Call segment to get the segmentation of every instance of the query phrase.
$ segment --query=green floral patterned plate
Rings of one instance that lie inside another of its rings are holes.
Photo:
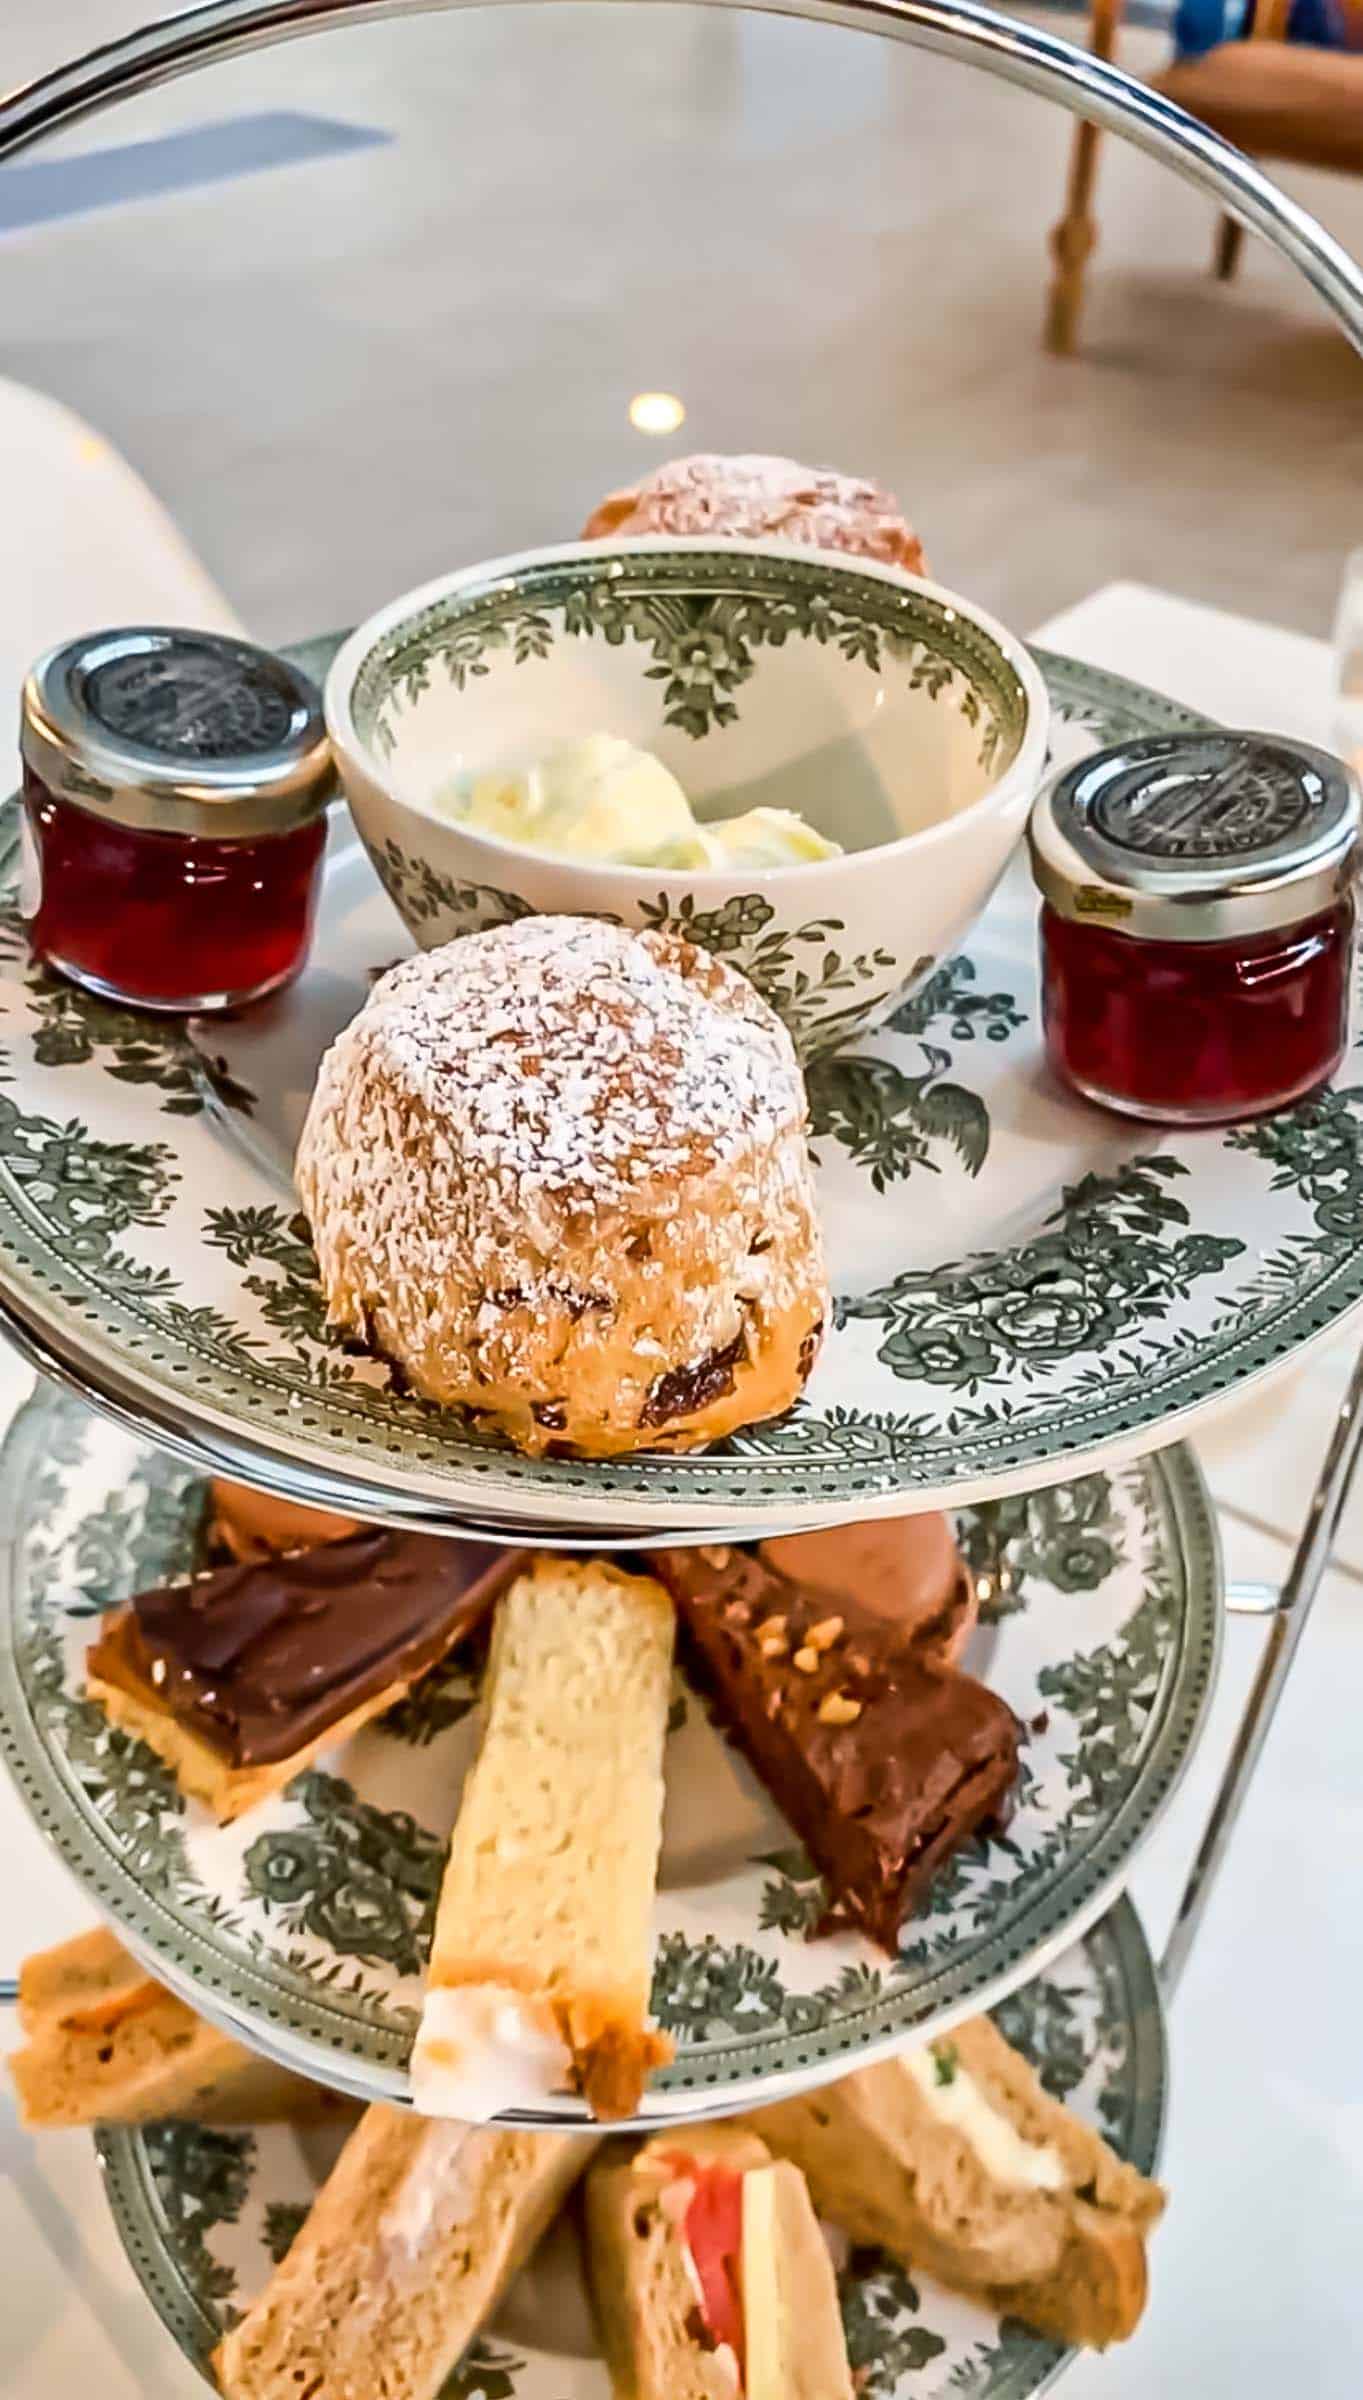
[[[56,1373],[188,1456],[322,1502],[392,1519],[584,1530],[599,1541],[793,1525],[994,1496],[1128,1457],[1191,1427],[1222,1398],[1331,1330],[1363,1298],[1363,1088],[1352,1052],[1335,1089],[1245,1128],[1190,1133],[1132,1125],[1064,1096],[1043,1073],[1036,1017],[1034,900],[1022,867],[1010,870],[963,955],[947,961],[869,1044],[813,1063],[809,1089],[838,1311],[804,1403],[701,1457],[529,1462],[389,1385],[385,1370],[327,1334],[311,1248],[291,1195],[289,1160],[322,1047],[360,1002],[372,973],[410,946],[358,842],[339,819],[313,966],[292,993],[233,1022],[205,1024],[197,1049],[177,1026],[100,1005],[31,967],[18,914],[18,818],[0,811],[0,1309]],[[1058,750],[1073,754],[1111,737],[1191,722],[1186,711],[1115,678],[1046,656]],[[719,922],[703,931],[721,950],[738,934]]]
[[[677,2058],[646,2096],[640,2123],[706,2113],[817,2080],[989,2003],[1037,1971],[1107,1905],[1188,1759],[1215,1665],[1220,1576],[1213,1521],[1191,1457],[1179,1451],[961,1515],[961,1539],[986,1598],[969,1662],[1028,1726],[1017,1809],[1006,1835],[967,1847],[941,1876],[893,1962],[854,1934],[808,1940],[824,1897],[804,1853],[695,1694],[678,1679],[666,1758],[667,1806],[657,1908],[653,2010],[677,2040]],[[401,2097],[446,1840],[472,1744],[475,1673],[456,1665],[228,1829],[182,1799],[166,1769],[83,1697],[83,1656],[107,1605],[193,1563],[203,1494],[191,1471],[53,1392],[39,1390],[0,1451],[0,1520],[10,1530],[0,1604],[0,1744],[29,1808],[97,1903],[162,1979],[291,2064],[366,2097]],[[567,2098],[550,2122],[581,2114]]]
[[[96,2137],[109,2200],[133,2270],[182,2353],[208,2377],[209,2356],[227,2325],[258,2295],[301,2223],[338,2139],[276,2126],[230,2132],[179,2123],[134,2130],[106,2130]],[[1166,2105],[1165,2039],[1154,1973],[1138,1920],[1125,1900],[1086,1939],[996,2011],[1006,2035],[1030,2056],[1050,2089],[1098,2127],[1119,2152],[1147,2174],[1157,2166]],[[1024,2400],[1049,2385],[1069,2353],[870,2250],[848,2256],[839,2277],[843,2319],[860,2400]],[[571,2232],[557,2228],[446,2389],[443,2400],[609,2400],[609,2380],[598,2358]]]

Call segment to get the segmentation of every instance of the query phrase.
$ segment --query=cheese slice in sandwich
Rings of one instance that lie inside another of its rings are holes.
[[[617,2400],[851,2400],[852,2388],[832,2265],[803,2177],[751,2135],[720,2123],[656,2136],[630,2157],[607,2154],[589,2176],[587,2199],[590,2274],[602,2340]]]
[[[990,2020],[981,2016],[932,2043],[757,2112],[748,2123],[773,2150],[803,2170],[819,2212],[859,2243],[881,2246],[945,2283],[1066,2342],[1096,2347],[1129,2337],[1140,2318],[1147,2294],[1146,2235],[1163,2210],[1164,2193],[1115,2154],[1097,2133],[1045,2091],[1029,2062],[1012,2049]]]

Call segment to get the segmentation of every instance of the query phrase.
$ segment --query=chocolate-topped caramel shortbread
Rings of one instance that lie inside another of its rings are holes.
[[[477,1625],[522,1562],[519,1554],[494,1545],[371,1528],[292,1554],[220,1568],[142,1594],[107,1620],[87,1659],[88,1690],[114,1722],[140,1734],[172,1767],[184,1792],[205,1799],[224,1823],[286,1782],[327,1742],[342,1740],[397,1701]]]
[[[853,1589],[833,1591],[772,1563],[784,1545],[657,1552],[648,1563],[678,1604],[694,1662],[754,1768],[827,1880],[831,1904],[819,1931],[850,1921],[894,1955],[902,1920],[918,1905],[937,1871],[967,1839],[1004,1815],[1017,1771],[1020,1728],[1011,1710],[979,1682],[920,1650],[905,1624],[862,1601]]]

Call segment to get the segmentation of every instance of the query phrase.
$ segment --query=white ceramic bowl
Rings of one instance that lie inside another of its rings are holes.
[[[785,1019],[805,1056],[834,1047],[889,1015],[954,948],[980,913],[1022,832],[1046,759],[1049,702],[1026,648],[981,611],[937,585],[859,560],[785,543],[652,538],[534,550],[447,576],[389,604],[344,643],[326,681],[326,716],[348,802],[380,877],[421,946],[533,912],[605,914],[631,926],[669,926],[734,959]],[[765,804],[795,808],[849,854],[772,870],[666,871],[544,857],[467,829],[431,803],[455,774],[526,763],[562,741],[601,730],[652,750],[677,776],[702,820]]]

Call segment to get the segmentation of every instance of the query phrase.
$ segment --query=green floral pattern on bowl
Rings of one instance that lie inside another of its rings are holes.
[[[497,563],[395,604],[353,637],[327,682],[328,719],[347,796],[375,866],[409,927],[423,945],[504,921],[523,910],[608,915],[630,926],[663,926],[723,948],[782,1013],[804,1055],[820,1055],[878,1022],[971,925],[1019,837],[1044,756],[1045,693],[1023,649],[966,604],[902,576],[781,546],[689,543],[577,547]],[[763,805],[794,806],[850,853],[753,882],[753,870],[643,870],[547,856],[483,840],[435,803],[451,773],[493,769],[603,727],[658,753],[705,817]]]
[[[425,695],[438,668],[460,692],[504,658],[519,667],[548,658],[558,638],[639,647],[647,653],[646,677],[661,686],[662,720],[696,740],[739,719],[738,693],[751,681],[759,652],[810,641],[879,676],[890,665],[902,671],[908,690],[953,696],[966,723],[978,731],[977,757],[987,771],[1020,744],[1025,717],[1024,688],[997,648],[967,617],[932,595],[843,566],[834,585],[826,561],[722,550],[621,555],[606,544],[600,556],[529,568],[517,576],[470,580],[377,640],[355,676],[351,709],[357,732],[387,756],[395,750],[399,715]]]

